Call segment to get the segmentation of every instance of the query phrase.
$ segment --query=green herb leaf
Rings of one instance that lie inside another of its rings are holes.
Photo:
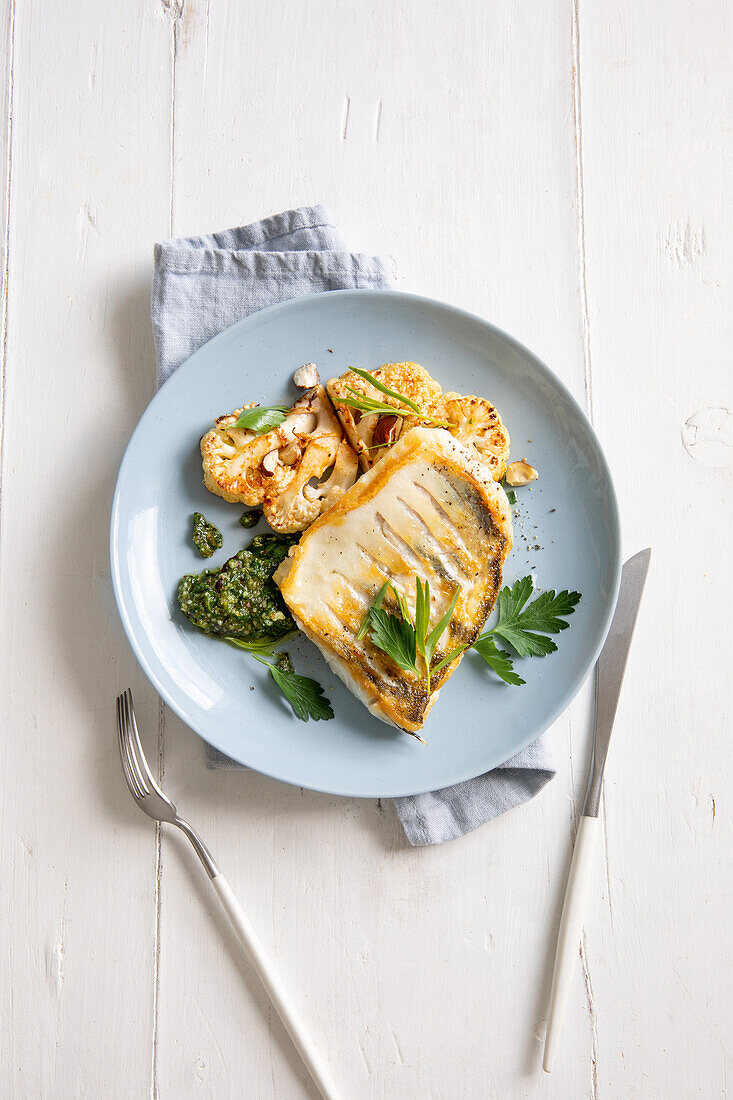
[[[512,488],[508,486],[505,480],[501,480],[500,483],[506,494],[508,500],[511,505],[516,504],[517,498],[516,494]]]
[[[273,656],[275,646],[279,645],[287,638],[293,636],[297,631],[293,631],[274,639],[261,638],[255,641],[247,641],[243,639],[232,636],[221,636],[223,640],[235,647],[253,653],[260,653],[269,656]]]
[[[288,406],[282,405],[258,406],[243,410],[235,424],[230,427],[249,430],[256,434],[262,434],[282,424],[285,418],[285,413],[289,411]]]
[[[525,608],[532,590],[531,576],[518,580],[512,588],[505,587],[499,596],[499,620],[491,633],[497,634],[515,650],[519,656],[544,656],[556,650],[557,644],[545,635],[559,633],[570,625],[561,616],[566,617],[573,613],[581,597],[580,593],[565,590],[556,594],[554,590],[543,593]]]
[[[505,651],[498,648],[492,636],[488,634],[480,637],[473,646],[476,651],[497,674],[506,683],[516,686],[520,686],[526,683],[514,670],[512,657]]]
[[[428,637],[426,647],[429,654],[429,658],[432,659],[437,643],[451,621],[461,589],[459,585],[455,592],[450,605],[444,615],[436,625]]]
[[[416,600],[415,625],[418,649],[425,656],[431,607],[429,581],[421,582],[421,578],[415,577],[416,589]]]
[[[417,655],[415,630],[411,622],[397,616],[383,609],[372,607],[369,612],[371,641],[384,652],[403,670],[418,673],[416,661]]]
[[[449,664],[460,654],[468,648],[468,644],[462,644],[446,655],[433,667],[432,671],[435,672],[439,671],[444,667]]]
[[[416,647],[422,658],[424,666],[426,691],[429,695],[431,688],[431,674],[430,661],[432,654],[428,654],[427,643],[431,606],[429,581],[421,582],[420,577],[415,577],[416,589],[416,606],[415,619]]]
[[[349,367],[351,371],[359,376],[364,380],[368,382],[378,390],[386,395],[391,397],[411,409],[419,415],[422,415],[419,407],[414,402],[388,387],[370,373],[359,368],[353,367]]]
[[[271,676],[290,703],[297,717],[302,721],[315,720],[328,720],[335,716],[330,702],[324,695],[321,685],[314,679],[297,674],[270,662],[253,653],[254,658],[268,667]]]
[[[386,593],[390,586],[390,582],[386,580],[375,597],[362,622],[356,635],[357,640],[361,640],[368,632],[370,624],[370,612],[372,608],[377,609],[382,607],[383,600]]]
[[[531,656],[544,656],[557,650],[556,642],[545,635],[558,633],[569,626],[566,618],[573,613],[581,597],[581,593],[565,590],[558,593],[552,590],[543,593],[526,607],[533,589],[532,577],[528,576],[517,581],[512,587],[505,586],[499,595],[498,608],[499,617],[495,626],[481,636],[480,641],[490,635],[497,635],[513,648],[520,657]]]
[[[403,408],[393,406],[361,393],[352,386],[347,385],[347,389],[354,396],[338,398],[338,403],[367,414],[407,416],[417,415],[427,424],[445,428],[455,426],[450,422],[429,417],[410,399],[386,386],[373,375],[368,372],[355,367],[349,367],[351,371],[372,385],[379,391],[401,403]]]
[[[414,626],[408,604],[404,596],[391,583],[390,588],[398,604],[404,620],[407,623],[411,626]]]

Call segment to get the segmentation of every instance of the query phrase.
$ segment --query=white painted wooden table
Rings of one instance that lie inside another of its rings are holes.
[[[124,789],[114,742],[113,696],[131,683],[151,751],[160,748],[167,786],[210,842],[329,1058],[345,1098],[419,1100],[723,1097],[732,1044],[733,869],[730,614],[732,399],[733,12],[725,0],[550,0],[544,3],[417,0],[184,0],[4,0],[2,363],[3,367],[1,647],[0,1079],[3,1098],[235,1097],[290,1100],[315,1094],[246,966],[192,853],[168,832],[159,841]],[[209,231],[313,201],[327,203],[354,248],[391,255],[401,287],[452,301],[484,315],[535,349],[588,406],[610,460],[620,496],[626,552],[652,543],[655,553],[608,769],[604,845],[556,1074],[547,1079],[539,1068],[541,1030],[574,819],[588,767],[588,692],[554,727],[560,774],[535,801],[460,841],[431,851],[406,848],[391,805],[325,797],[238,772],[206,772],[198,738],[159,706],[127,647],[114,607],[107,558],[107,517],[118,463],[130,432],[154,390],[148,299],[154,240]]]

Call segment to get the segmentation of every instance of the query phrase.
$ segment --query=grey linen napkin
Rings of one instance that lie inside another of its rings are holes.
[[[157,381],[161,385],[186,358],[217,333],[246,316],[275,303],[314,292],[353,288],[389,289],[391,281],[387,266],[381,258],[349,252],[323,206],[294,209],[246,226],[206,236],[172,240],[156,245],[152,298],[152,319],[157,361]],[[500,767],[480,777],[435,792],[394,800],[408,841],[414,845],[435,844],[462,836],[494,817],[534,797],[555,774],[547,734]],[[209,768],[242,767],[207,744],[206,759]]]

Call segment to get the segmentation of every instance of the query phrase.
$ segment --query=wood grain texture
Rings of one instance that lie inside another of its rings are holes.
[[[654,1096],[725,1096],[731,1056],[731,1013],[726,996],[733,959],[733,933],[723,914],[730,910],[732,885],[725,854],[730,848],[733,747],[728,728],[733,703],[729,644],[715,625],[727,597],[731,511],[731,470],[707,465],[711,452],[684,449],[684,422],[709,407],[732,407],[730,354],[733,320],[724,304],[730,297],[733,236],[728,197],[733,180],[730,56],[733,32],[725,6],[620,2],[602,19],[595,4],[582,14],[581,33],[588,292],[596,424],[616,477],[628,551],[652,543],[655,553],[619,713],[606,790],[609,898],[588,930],[587,943],[598,1023],[598,1093],[616,1098],[638,1097],[643,1079]],[[711,423],[702,419],[698,448]],[[715,454],[726,453],[723,429]],[[629,1011],[617,1011],[621,995]]]
[[[112,699],[131,680],[147,726],[155,719],[157,703],[137,670],[118,623],[110,586],[107,547],[109,503],[118,463],[130,428],[152,393],[148,307],[151,243],[167,210],[167,51],[161,23],[147,8],[103,10],[93,3],[75,4],[73,16],[60,5],[21,2],[12,7],[4,57],[12,72],[12,146],[7,157],[9,206],[6,355],[2,476],[2,659],[0,670],[2,809],[2,942],[0,969],[4,1023],[0,1037],[3,1095],[21,1098],[139,1096],[149,1092],[153,1015],[155,839],[124,790],[115,753]]]
[[[161,759],[166,785],[215,852],[349,1098],[360,1100],[724,1096],[730,1059],[731,900],[730,681],[725,636],[707,641],[725,598],[731,521],[730,330],[731,25],[724,4],[578,0],[536,5],[375,1],[135,0],[116,6],[7,0],[0,13],[3,427],[0,496],[0,814],[0,982],[7,1026],[0,1030],[3,1095],[14,1097],[225,1097],[288,1100],[315,1096],[186,843],[155,831],[129,801],[118,770],[111,713],[114,693],[131,682],[149,750]],[[555,726],[559,776],[536,800],[458,842],[425,851],[406,847],[391,805],[305,793],[248,772],[207,772],[197,736],[159,709],[126,644],[113,607],[106,548],[109,502],[123,446],[154,386],[148,303],[152,242],[172,235],[208,232],[311,201],[327,203],[353,248],[391,255],[399,285],[474,309],[532,346],[591,411],[617,480],[628,552],[652,543],[655,555],[608,766],[604,846],[556,1071],[540,1074],[541,1033],[573,826],[588,766],[588,690]]]
[[[578,298],[570,21],[562,5],[522,15],[511,3],[451,18],[413,3],[398,11],[386,1],[366,9],[356,2],[324,9],[321,4],[187,7],[176,25],[174,232],[186,234],[245,221],[293,203],[326,201],[354,247],[394,254],[401,285],[472,307],[513,331],[547,357],[582,398],[584,373]],[[452,1096],[459,1081],[463,1096],[522,1095],[536,1066],[538,1030],[548,989],[552,929],[569,848],[570,804],[569,719],[555,730],[564,758],[554,800],[543,799],[459,844],[424,853],[405,848],[391,808],[298,792],[253,775],[205,773],[197,740],[169,716],[165,736],[166,780],[184,795],[277,959],[314,1031],[331,1053],[334,1074],[349,1097]],[[232,966],[233,953],[212,937],[206,883],[191,900],[190,860],[175,858],[164,848],[157,1081],[184,1095],[198,1084],[215,1095],[226,1091],[244,1064],[253,1097],[308,1096],[308,1086],[251,978]],[[557,1095],[580,1094],[591,1078],[591,1026],[582,988],[571,1013],[579,1056],[566,1061],[553,1084]],[[190,944],[210,945],[196,977],[179,964]],[[262,64],[234,64],[239,42]],[[583,760],[584,736],[581,701],[575,748]]]

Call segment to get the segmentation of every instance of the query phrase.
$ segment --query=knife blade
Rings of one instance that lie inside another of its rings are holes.
[[[596,697],[593,754],[590,777],[583,812],[584,816],[598,817],[605,764],[633,634],[651,557],[651,549],[647,548],[636,554],[624,564],[616,608],[610,629],[596,666]]]
[[[583,810],[579,823],[565,895],[557,943],[543,1059],[543,1070],[551,1072],[558,1046],[560,1030],[570,990],[572,974],[582,932],[585,904],[590,884],[594,852],[599,830],[599,811],[604,771],[615,716],[652,550],[648,548],[630,558],[623,567],[618,599],[612,623],[596,667],[596,699],[593,753],[590,777]]]

